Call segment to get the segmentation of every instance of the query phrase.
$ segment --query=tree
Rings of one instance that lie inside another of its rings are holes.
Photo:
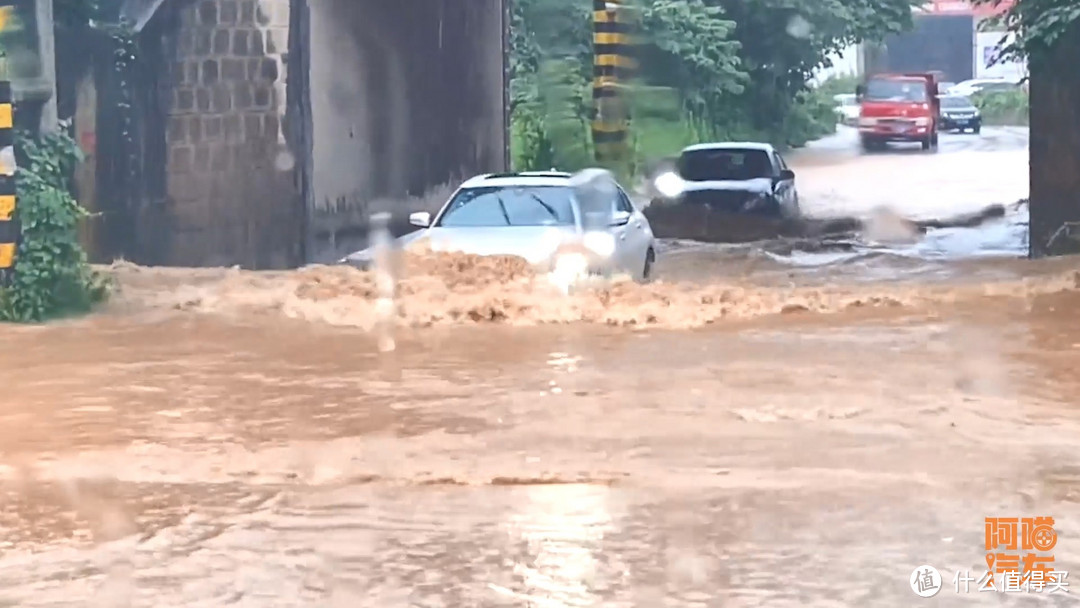
[[[733,35],[740,45],[739,57],[753,84],[746,92],[742,106],[749,110],[747,118],[754,129],[769,132],[788,115],[815,70],[829,65],[829,57],[855,43],[880,40],[889,34],[911,27],[911,6],[921,4],[921,0],[710,0],[722,8],[724,14],[737,24]]]
[[[1029,256],[1034,257],[1080,253],[1080,110],[1080,76],[1075,67],[1076,58],[1080,56],[1080,0],[1018,0],[999,17],[1013,40],[1005,40],[1004,56],[1021,57],[1027,59],[1030,76],[1030,134],[1029,163],[1030,180]],[[1000,0],[976,0],[982,4],[1000,5]]]

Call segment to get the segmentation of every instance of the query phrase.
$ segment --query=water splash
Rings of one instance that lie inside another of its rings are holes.
[[[608,231],[613,219],[614,203],[619,192],[616,179],[610,171],[600,168],[586,168],[571,176],[568,183],[573,190],[581,212],[582,232],[564,239],[555,252],[551,270],[548,275],[550,282],[567,295],[582,285],[590,282],[593,276],[605,276],[611,273],[615,246]]]
[[[552,268],[547,275],[549,282],[565,295],[570,295],[576,287],[582,284],[588,276],[588,269],[589,265],[587,257],[578,251],[562,251],[556,253]]]
[[[392,235],[389,229],[391,214],[383,212],[370,215],[370,241],[373,252],[373,269],[375,276],[377,297],[375,307],[375,330],[379,352],[392,352],[396,347],[394,332],[397,313],[396,290],[397,281],[396,270],[393,258],[394,252]]]

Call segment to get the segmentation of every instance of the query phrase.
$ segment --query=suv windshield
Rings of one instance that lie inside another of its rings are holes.
[[[557,226],[574,224],[574,196],[571,188],[563,186],[492,186],[460,190],[450,203],[437,224],[443,227],[493,227],[516,226]]]
[[[943,96],[941,99],[941,107],[948,109],[968,109],[974,107],[970,99],[965,96]]]
[[[773,177],[773,168],[768,153],[763,150],[731,149],[708,149],[683,152],[678,161],[678,171],[681,177],[688,181],[708,181],[741,180]]]
[[[865,91],[864,99],[874,101],[904,101],[918,103],[928,101],[925,82],[916,80],[872,79],[867,84]]]

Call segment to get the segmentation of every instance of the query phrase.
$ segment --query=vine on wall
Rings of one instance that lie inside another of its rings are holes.
[[[10,285],[0,290],[0,321],[31,323],[86,312],[107,298],[109,287],[108,280],[92,270],[78,239],[78,223],[87,213],[72,194],[71,181],[74,170],[81,157],[81,151],[69,132],[71,123],[63,123],[59,132],[35,136],[23,131],[16,134],[16,147],[20,167],[17,174],[18,219],[21,225],[22,235],[17,254],[14,277]]]

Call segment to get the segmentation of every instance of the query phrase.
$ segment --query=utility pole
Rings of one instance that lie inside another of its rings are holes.
[[[16,166],[14,150],[13,110],[13,93],[7,65],[6,51],[0,50],[4,54],[0,59],[0,287],[9,284],[13,276],[16,253],[21,230],[16,220],[16,189],[15,178]],[[6,29],[14,12],[14,6],[0,6],[0,34]]]
[[[626,85],[632,77],[637,66],[632,54],[631,24],[625,0],[594,0],[593,7],[594,74],[593,87],[594,114],[592,125],[592,135],[596,161],[600,163],[627,161],[629,157],[629,106],[625,93]]]
[[[36,0],[35,7],[41,65],[41,77],[43,82],[48,83],[49,91],[41,110],[40,129],[42,133],[55,133],[59,128],[56,82],[55,26],[54,21],[53,0]]]

